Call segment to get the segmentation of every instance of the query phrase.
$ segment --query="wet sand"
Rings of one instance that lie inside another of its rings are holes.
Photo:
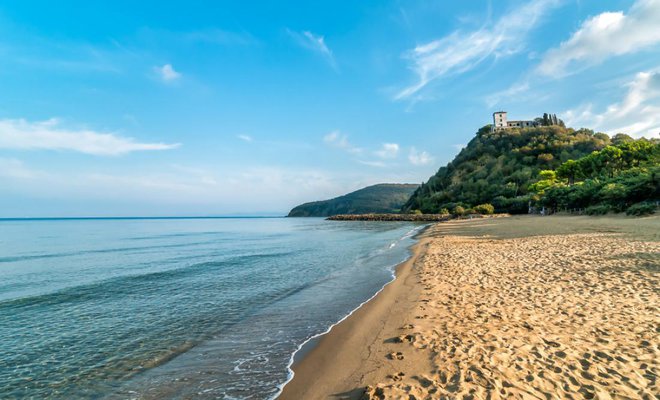
[[[660,369],[660,217],[635,218],[615,217],[525,217],[439,223],[428,229],[414,250],[414,257],[397,269],[397,278],[376,297],[334,328],[294,368],[295,376],[282,392],[281,399],[390,399],[605,398],[654,398],[660,391],[657,376]]]

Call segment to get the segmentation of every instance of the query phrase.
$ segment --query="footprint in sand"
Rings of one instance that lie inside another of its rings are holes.
[[[402,335],[397,338],[398,339],[397,342],[401,343],[406,342],[411,343],[415,341],[415,336],[411,334],[407,334],[409,335]]]
[[[401,381],[405,375],[405,373],[404,372],[400,372],[395,375],[389,375],[388,377],[393,380],[396,381]]]

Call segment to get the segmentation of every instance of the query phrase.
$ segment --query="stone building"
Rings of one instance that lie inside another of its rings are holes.
[[[529,120],[513,120],[509,121],[507,117],[507,112],[503,111],[499,111],[494,113],[493,114],[493,123],[492,130],[495,131],[508,129],[515,128],[523,128],[539,126],[537,122]]]

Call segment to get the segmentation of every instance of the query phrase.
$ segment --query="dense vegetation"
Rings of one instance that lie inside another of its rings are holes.
[[[620,135],[618,143],[607,147],[576,160],[570,160],[562,164],[555,170],[544,170],[539,173],[540,180],[529,187],[536,195],[533,199],[535,203],[551,212],[563,210],[584,210],[588,214],[604,214],[610,212],[626,212],[631,215],[640,215],[653,213],[657,207],[657,203],[660,198],[660,142],[643,139],[635,140]]]
[[[379,184],[364,188],[348,194],[329,200],[306,203],[293,208],[288,215],[290,217],[315,217],[330,216],[340,214],[392,213],[398,213],[403,205],[419,185],[413,184]]]
[[[539,172],[543,170],[554,170],[569,160],[577,160],[609,145],[627,141],[630,138],[625,135],[618,135],[611,139],[608,135],[585,129],[576,130],[564,127],[560,124],[520,129],[513,129],[491,132],[490,125],[481,128],[470,142],[447,166],[443,167],[424,184],[419,187],[404,206],[404,211],[420,210],[424,213],[438,213],[442,210],[469,209],[482,204],[492,204],[497,212],[526,213],[530,204],[539,193],[530,190],[530,185],[539,180]],[[559,123],[555,116],[545,116],[548,124]]]

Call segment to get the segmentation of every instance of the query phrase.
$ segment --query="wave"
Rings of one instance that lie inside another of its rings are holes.
[[[58,304],[66,302],[82,302],[92,299],[114,298],[119,295],[128,295],[134,292],[136,286],[142,286],[146,283],[154,285],[164,285],[169,281],[182,279],[196,274],[213,272],[217,270],[243,265],[263,259],[283,257],[289,256],[295,253],[291,251],[283,252],[251,254],[237,256],[219,261],[207,261],[173,269],[150,272],[142,274],[117,277],[85,285],[71,287],[50,293],[4,301],[0,301],[0,308],[18,308]]]
[[[164,249],[169,248],[175,248],[195,246],[200,245],[217,243],[219,240],[208,240],[210,241],[205,241],[182,243],[145,246],[121,247],[102,249],[87,250],[81,251],[44,254],[25,255],[21,256],[4,257],[0,257],[0,263],[5,263],[30,260],[46,259],[53,258],[68,257],[92,254],[115,253],[119,253],[131,251]]]

